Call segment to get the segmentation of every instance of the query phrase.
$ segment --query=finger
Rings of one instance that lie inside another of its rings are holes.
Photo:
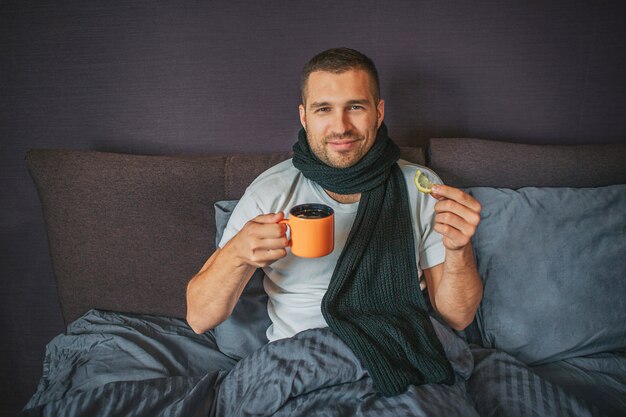
[[[447,198],[443,196],[437,194],[433,191],[431,191],[430,196],[439,201],[446,200]]]
[[[451,249],[458,249],[466,245],[470,242],[470,238],[465,235],[457,229],[447,224],[435,223],[434,230],[441,234],[444,238],[444,245]],[[446,240],[452,244],[446,245]]]
[[[432,193],[434,198],[444,197],[455,201],[467,207],[471,210],[476,212],[480,212],[481,206],[479,202],[471,196],[465,192],[457,188],[439,184],[433,186]]]
[[[466,236],[471,238],[475,232],[476,226],[467,222],[466,220],[453,213],[449,212],[445,212],[436,214],[435,219],[436,223],[444,225],[448,225],[455,229],[459,231]]]
[[[266,250],[264,251],[270,250],[286,248],[289,244],[289,240],[284,236],[279,238],[275,238],[261,239],[257,241],[257,245],[254,247],[253,251],[260,250]]]
[[[465,221],[471,225],[476,226],[480,223],[480,214],[461,204],[453,200],[445,199],[436,203],[434,208],[436,214],[449,212],[461,218]]]
[[[284,249],[274,249],[270,250],[261,250],[255,251],[250,261],[257,267],[262,267],[266,266],[287,255],[287,251]]]
[[[258,216],[253,219],[254,222],[261,223],[277,223],[282,220],[284,219],[284,213],[282,212],[278,212],[276,213],[272,213],[261,215]]]
[[[268,239],[277,238],[285,236],[287,228],[286,224],[278,223],[260,223],[253,220],[249,223],[248,228],[248,232],[251,237],[258,239]]]

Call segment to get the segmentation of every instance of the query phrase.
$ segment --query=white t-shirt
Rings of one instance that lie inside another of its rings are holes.
[[[293,164],[291,160],[286,160],[264,172],[252,182],[234,210],[224,231],[219,247],[223,247],[248,221],[259,215],[283,211],[287,217],[292,206],[305,203],[322,203],[332,207],[335,213],[335,239],[333,253],[321,258],[301,258],[294,255],[287,248],[287,256],[276,261],[264,269],[265,274],[264,287],[269,297],[268,312],[272,323],[266,332],[269,341],[292,336],[301,331],[312,328],[328,327],[321,312],[321,301],[327,289],[338,259],[344,247],[357,212],[358,203],[344,204],[336,202],[317,184],[307,179]],[[442,182],[430,169],[402,160],[398,161],[406,181],[412,218],[418,274],[424,269],[440,264],[444,261],[445,253],[441,235],[433,230],[435,199],[418,191],[413,183],[415,172],[418,167],[434,183]]]

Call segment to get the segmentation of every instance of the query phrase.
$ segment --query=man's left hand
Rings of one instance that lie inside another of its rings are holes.
[[[449,250],[459,250],[465,247],[471,240],[480,221],[481,204],[470,195],[459,189],[444,185],[434,185],[431,194],[438,201],[435,205],[435,223],[434,230],[443,235],[443,244]]]

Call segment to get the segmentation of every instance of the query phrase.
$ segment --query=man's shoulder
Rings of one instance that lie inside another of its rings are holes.
[[[398,160],[398,165],[401,169],[406,181],[412,184],[416,171],[419,170],[424,173],[429,180],[434,183],[441,184],[442,182],[439,176],[431,169],[425,166],[421,165],[401,159]]]
[[[248,189],[255,189],[269,187],[275,187],[280,184],[286,182],[291,182],[294,177],[299,176],[300,172],[293,164],[292,159],[288,159],[269,168],[263,172],[249,185]]]

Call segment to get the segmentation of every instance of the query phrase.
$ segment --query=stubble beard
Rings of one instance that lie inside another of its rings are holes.
[[[363,143],[366,139],[366,135],[355,132],[350,131],[340,134],[335,134],[324,137],[320,140],[315,137],[310,137],[307,131],[307,137],[309,145],[313,153],[323,162],[327,165],[334,168],[348,168],[354,165],[361,160],[371,147],[366,148],[360,146],[353,150],[344,152],[338,151],[332,151],[327,147],[328,141],[339,139],[351,139]],[[377,133],[377,123],[373,128],[373,132],[374,138]]]

